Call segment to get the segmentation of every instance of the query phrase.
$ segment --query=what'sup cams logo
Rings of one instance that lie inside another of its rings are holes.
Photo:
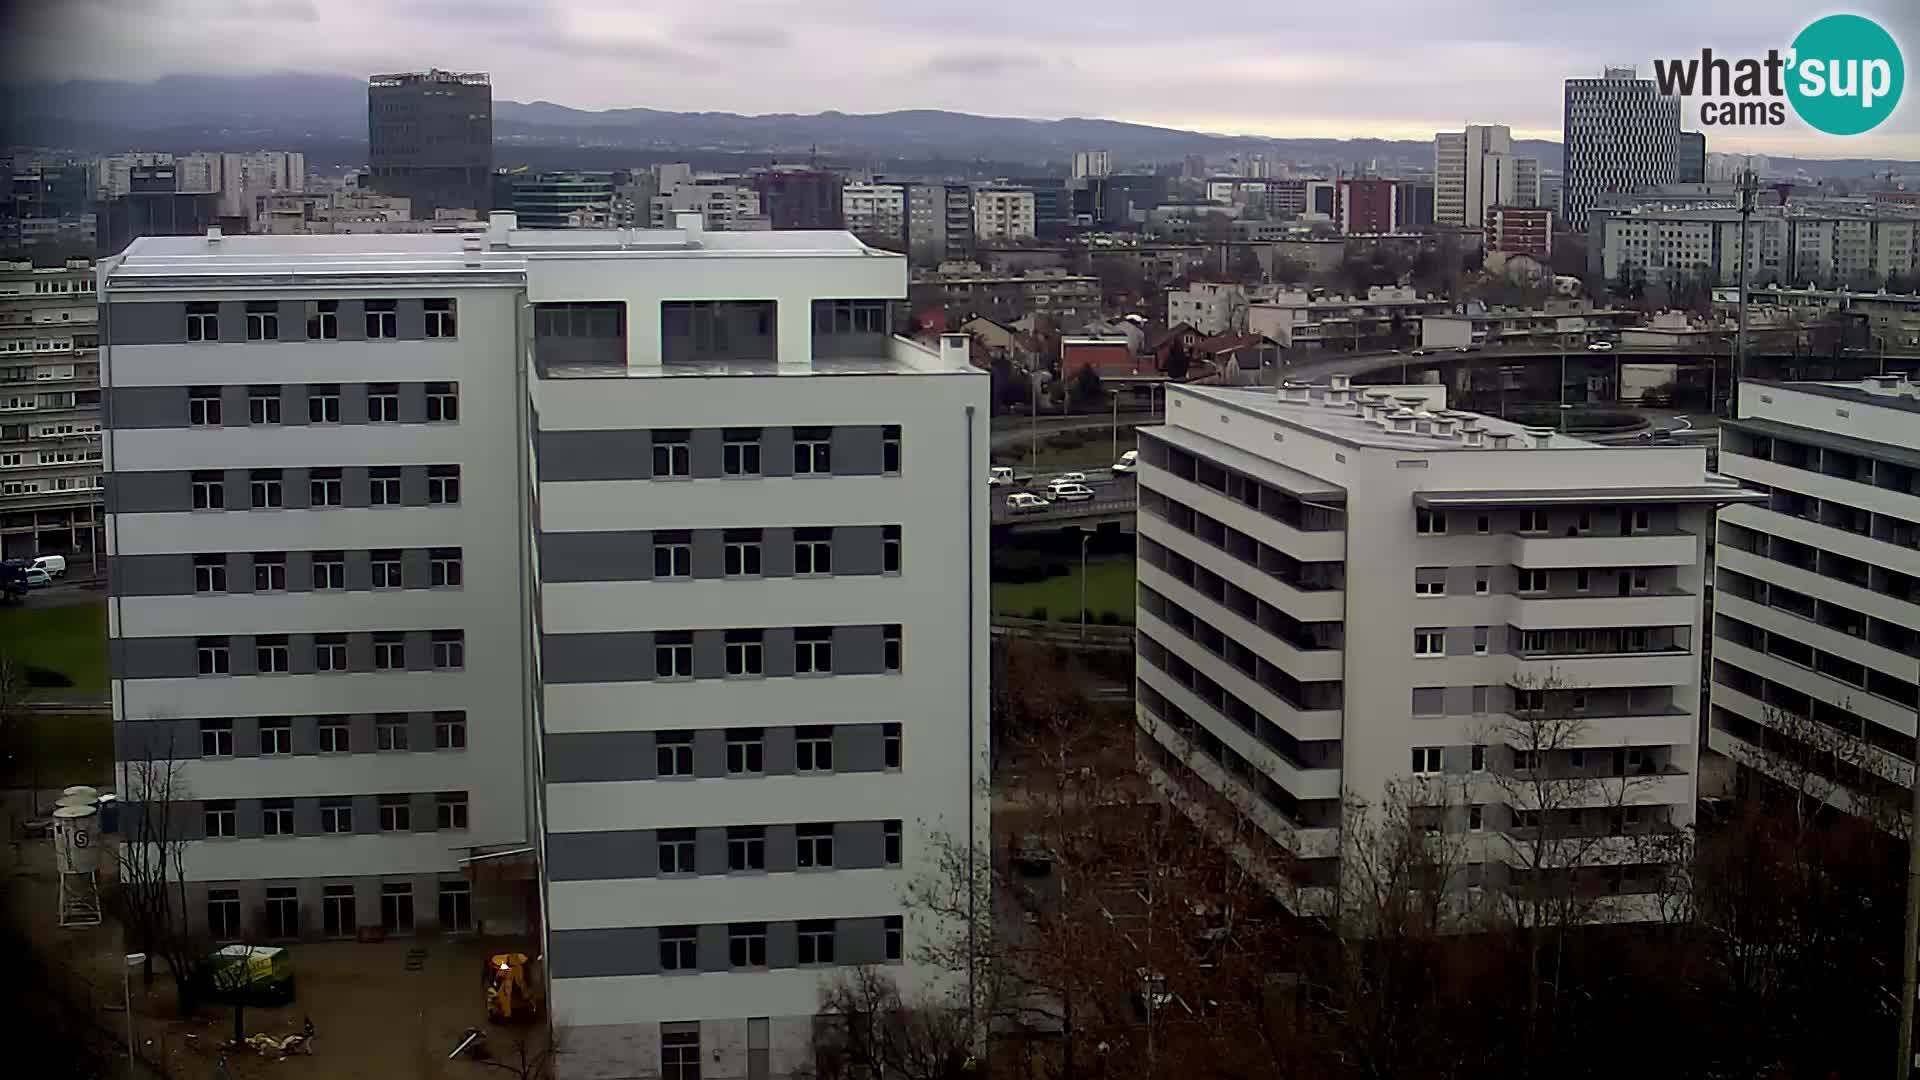
[[[1859,15],[1837,14],[1820,18],[1800,31],[1787,50],[1769,49],[1764,58],[1731,59],[1717,56],[1708,47],[1696,58],[1655,61],[1656,84],[1663,95],[1707,98],[1700,106],[1699,121],[1702,126],[1784,126],[1788,105],[1812,128],[1831,135],[1856,135],[1873,129],[1894,112],[1904,87],[1904,64],[1898,44],[1880,24]]]

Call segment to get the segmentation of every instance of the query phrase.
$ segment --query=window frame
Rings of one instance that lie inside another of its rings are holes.
[[[801,627],[794,630],[794,672],[796,676],[821,676],[833,674],[833,631],[831,627]]]
[[[832,727],[824,725],[812,725],[796,728],[794,750],[794,769],[796,773],[834,773],[834,736]]]
[[[347,587],[345,581],[346,562],[343,551],[317,551],[313,553],[311,564],[312,570],[313,591],[345,591]]]
[[[398,383],[376,383],[367,385],[366,406],[367,420],[368,424],[387,424],[400,422],[400,400]]]
[[[386,299],[369,299],[364,302],[363,309],[365,328],[365,340],[398,340],[397,325],[398,304],[396,300]]]
[[[429,465],[427,469],[427,505],[453,506],[461,503],[461,469],[459,465]]]
[[[352,753],[352,741],[351,723],[348,717],[336,714],[316,718],[316,744],[319,753]]]
[[[233,729],[233,722],[231,718],[210,718],[199,721],[199,730],[201,738],[201,757],[206,758],[230,758],[235,756]]]
[[[723,435],[722,454],[722,472],[724,476],[740,478],[758,478],[763,476],[764,436],[761,430],[753,428],[750,436],[746,429],[727,430]]]
[[[832,474],[832,428],[795,428],[793,442],[793,476],[823,476]]]
[[[1437,746],[1416,746],[1411,748],[1411,776],[1428,776],[1439,775],[1444,772],[1444,748]]]
[[[463,750],[467,748],[468,742],[467,719],[463,711],[436,711],[434,715],[434,750]]]
[[[835,962],[836,927],[832,920],[801,920],[796,925],[796,965],[804,967],[813,966],[832,966]]]
[[[451,298],[428,298],[423,300],[423,314],[424,336],[429,339],[444,339],[451,340],[457,338],[457,301]]]
[[[459,547],[429,549],[429,588],[462,589],[464,580],[464,550]]]
[[[698,874],[696,836],[693,829],[663,829],[656,832],[656,868],[659,875],[665,877],[691,876]]]
[[[465,639],[463,630],[434,630],[430,636],[432,669],[444,671],[459,671],[465,669]]]
[[[250,387],[248,393],[248,421],[250,426],[282,426],[282,400],[278,386],[266,388],[272,393],[261,393],[260,388]]]
[[[732,923],[728,925],[728,948],[729,968],[737,970],[748,970],[763,969],[767,967],[767,926],[764,922],[756,923]]]
[[[694,678],[693,659],[693,646],[691,634],[686,632],[656,632],[654,639],[655,663],[655,679],[663,681],[687,680]]]
[[[405,639],[404,632],[376,632],[373,639],[374,670],[390,672],[407,670]]]
[[[430,423],[457,423],[459,419],[459,401],[458,382],[429,382],[425,384],[426,410],[426,420]]]
[[[829,527],[802,527],[793,529],[793,572],[795,577],[823,577],[833,575],[833,530]]]
[[[406,795],[385,794],[377,796],[377,827],[379,832],[413,832],[411,818],[411,797]]]
[[[695,775],[695,739],[692,731],[664,731],[655,734],[655,779],[693,779]]]
[[[795,864],[797,870],[828,870],[834,868],[834,826],[829,823],[800,823],[795,826],[796,847]]]
[[[691,479],[691,432],[685,429],[656,429],[650,433],[650,479]]]
[[[1445,628],[1419,628],[1414,631],[1413,642],[1413,655],[1417,658],[1437,658],[1446,656],[1445,638],[1446,634]]]
[[[766,869],[766,830],[764,826],[727,826],[726,845],[728,873],[763,873]]]
[[[757,630],[727,630],[724,645],[724,670],[726,677],[738,679],[765,677],[765,649],[764,632]]]
[[[693,577],[691,564],[692,548],[691,534],[676,530],[653,533],[654,580],[689,580]]]
[[[728,776],[765,776],[765,734],[762,728],[744,729],[729,729],[726,733],[726,768]]]

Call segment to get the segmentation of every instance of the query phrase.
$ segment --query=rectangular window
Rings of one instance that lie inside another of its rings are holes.
[[[1519,532],[1537,534],[1547,532],[1549,527],[1547,511],[1536,509],[1522,510]]]
[[[365,304],[365,335],[368,340],[391,339],[397,338],[397,300],[367,300]]]
[[[1427,775],[1438,774],[1442,769],[1442,747],[1414,747],[1412,751],[1412,774],[1417,775]]]
[[[208,935],[216,941],[229,940],[239,937],[241,932],[241,905],[238,889],[209,889],[207,904]]]
[[[464,632],[460,630],[439,630],[432,632],[433,666],[439,670],[459,670],[464,668]]]
[[[226,591],[226,557],[220,554],[200,554],[194,556],[195,578],[195,593],[218,593]]]
[[[310,495],[310,505],[316,508],[343,506],[343,470],[336,468],[315,468],[309,473]]]
[[[680,1030],[667,1030],[667,1026],[663,1024],[661,1038],[661,1080],[701,1080],[701,1050],[697,1025],[686,1025]]]
[[[313,587],[316,591],[345,590],[345,561],[343,552],[335,551],[316,551],[313,555]]]
[[[804,869],[820,869],[833,867],[833,825],[829,823],[811,823],[796,825],[797,857],[797,867]]]
[[[430,550],[430,587],[451,588],[460,587],[462,583],[462,548],[438,548]]]
[[[661,531],[653,533],[654,575],[655,579],[691,578],[691,534],[683,531]]]
[[[349,834],[353,832],[352,813],[350,800],[341,799],[324,801],[319,805],[321,832],[327,834]]]
[[[1649,574],[1645,571],[1635,570],[1630,573],[1630,591],[1636,593],[1643,593],[1648,591],[1650,582]]]
[[[794,531],[794,559],[796,575],[825,575],[832,573],[832,530],[828,528],[801,528]]]
[[[266,933],[269,938],[282,939],[299,937],[299,906],[297,889],[293,887],[271,887],[266,890],[265,908]]]
[[[400,551],[392,549],[383,549],[370,552],[371,586],[376,589],[398,589],[403,587],[402,567],[403,563]]]
[[[882,428],[882,473],[895,476],[901,472],[901,428],[896,425],[889,425]]]
[[[813,308],[815,333],[823,334],[885,334],[891,331],[889,304],[885,301],[869,301],[842,300],[838,301],[816,301]]]
[[[287,755],[292,754],[292,719],[287,717],[260,718],[258,726],[259,742],[259,751],[262,756]]]
[[[795,632],[795,674],[824,674],[832,672],[832,629],[824,627],[799,628]]]
[[[1476,532],[1483,535],[1489,533],[1491,520],[1488,515],[1478,515],[1476,519]]]
[[[400,421],[398,384],[388,383],[375,383],[368,386],[367,403],[367,418],[370,423],[391,423]]]
[[[1490,589],[1491,567],[1476,567],[1475,590],[1476,595],[1489,595]]]
[[[278,303],[270,301],[263,302],[247,302],[245,308],[247,341],[274,341],[279,339]]]
[[[219,340],[219,323],[218,304],[210,302],[195,302],[187,304],[186,323],[186,334],[188,342],[213,342]]]
[[[885,959],[889,961],[899,961],[903,958],[904,934],[904,921],[902,916],[886,916],[883,925]]]
[[[798,923],[798,963],[802,965],[825,965],[834,963],[835,930],[832,920],[809,920]]]
[[[383,929],[390,934],[411,933],[414,928],[413,887],[410,882],[397,883],[381,883],[381,908]]]
[[[397,467],[377,467],[369,469],[369,503],[374,506],[398,506],[402,503],[401,484],[401,469]]]
[[[383,632],[374,634],[374,665],[376,670],[389,671],[404,671],[406,666],[404,634],[397,632]]]
[[[1485,744],[1477,744],[1471,747],[1471,769],[1475,772],[1485,771],[1486,748]]]
[[[696,873],[694,831],[690,829],[662,829],[657,834],[658,871],[664,875]]]
[[[1649,532],[1651,528],[1650,511],[1643,509],[1630,511],[1629,520],[1629,534],[1641,534]]]
[[[763,632],[758,630],[732,630],[725,633],[725,668],[727,675],[738,677],[758,676],[764,674]]]
[[[454,505],[460,503],[460,467],[456,465],[437,465],[428,467],[428,503],[435,505]]]
[[[1482,831],[1484,823],[1484,814],[1482,805],[1475,804],[1468,807],[1468,830],[1475,832]]]
[[[291,799],[263,799],[262,812],[262,833],[266,836],[294,836],[294,811]]]
[[[1474,627],[1474,655],[1484,656],[1488,654],[1490,639],[1490,627]]]
[[[252,556],[254,575],[254,589],[258,592],[273,592],[287,590],[286,563],[286,555],[282,553],[257,553]]]
[[[224,675],[230,673],[230,646],[229,639],[225,637],[202,637],[195,640],[199,675]]]
[[[438,901],[440,926],[443,932],[466,932],[472,929],[472,911],[471,888],[466,881],[443,881],[438,883]]]
[[[232,719],[206,719],[200,721],[201,749],[202,756],[207,758],[230,757],[234,755],[232,723]]]
[[[1518,591],[1523,594],[1536,594],[1548,591],[1549,585],[1549,572],[1545,570],[1529,569],[1520,569],[1519,574]]]
[[[350,724],[346,716],[324,716],[319,718],[317,728],[320,753],[351,753]]]
[[[761,575],[761,549],[762,535],[759,529],[728,529],[723,532],[724,553],[723,572],[730,577]]]
[[[730,966],[734,968],[765,968],[767,961],[766,954],[767,932],[765,923],[735,923],[728,926]]]
[[[222,423],[220,390],[216,387],[194,387],[189,390],[189,421],[191,426],[218,426]]]
[[[309,422],[313,424],[337,424],[341,422],[340,398],[340,387],[336,384],[308,385],[308,402]]]
[[[207,838],[230,838],[235,836],[237,831],[236,809],[233,800],[208,800],[203,805],[204,833]]]
[[[727,732],[727,770],[730,775],[757,775],[764,772],[764,734],[761,728],[731,729]]]
[[[1576,569],[1575,574],[1575,586],[1577,592],[1588,592],[1591,588],[1591,572],[1586,569]]]
[[[224,509],[224,483],[223,474],[217,471],[200,471],[192,474],[192,505],[195,510]]]
[[[378,799],[378,818],[380,832],[402,832],[411,830],[410,799],[408,795],[380,795]]]
[[[1444,512],[1437,512],[1425,509],[1416,509],[1416,533],[1423,535],[1444,535],[1446,531],[1446,516]]]
[[[1414,585],[1414,592],[1415,596],[1432,597],[1443,596],[1445,592],[1445,582],[1441,577],[1429,576],[1423,580],[1419,575],[1427,568],[1416,569],[1416,579]],[[1445,569],[1437,568],[1431,568],[1442,575]]]
[[[889,866],[900,866],[903,858],[903,823],[899,820],[889,820],[883,823],[883,860]]]
[[[253,470],[249,477],[250,504],[253,509],[272,508],[281,508],[284,504],[281,470]]]
[[[354,885],[323,885],[322,903],[323,915],[323,933],[329,937],[349,937],[357,932]]]
[[[883,526],[883,573],[894,574],[901,572],[901,527],[897,525]]]
[[[761,457],[761,431],[757,429],[728,429],[723,434],[723,473],[728,476],[758,476],[762,474]]]
[[[1444,655],[1444,629],[1421,629],[1414,632],[1414,655],[1418,657],[1438,657]]]
[[[663,632],[655,634],[656,677],[663,679],[692,678],[692,634],[685,632]]]
[[[459,417],[459,404],[457,384],[452,382],[428,382],[426,386],[426,414],[428,422],[456,422]]]
[[[886,723],[882,725],[883,747],[883,767],[889,769],[897,769],[902,767],[902,729],[900,723]]]
[[[249,415],[249,423],[253,425],[278,425],[282,423],[282,403],[279,386],[250,388],[248,397]]]
[[[833,770],[833,749],[832,728],[825,726],[809,726],[797,729],[795,748],[795,766],[797,772],[827,772]]]
[[[338,300],[307,301],[307,339],[312,340],[334,340],[339,338]]]
[[[455,300],[448,298],[430,298],[423,301],[425,324],[425,336],[431,339],[437,338],[450,339],[456,337],[456,316]]]
[[[902,669],[903,653],[902,624],[887,624],[883,629],[883,668],[890,673],[899,673]]]
[[[795,475],[831,474],[831,428],[796,428],[794,432],[793,457]]]
[[[760,871],[765,869],[765,831],[763,826],[732,826],[727,829],[728,859],[729,870],[738,872]]]
[[[1539,751],[1515,749],[1512,753],[1513,769],[1518,772],[1527,773],[1540,767],[1541,755]]]
[[[692,777],[694,773],[694,741],[692,733],[687,731],[663,732],[656,735],[656,774],[658,778]]]
[[[466,830],[468,826],[468,792],[442,792],[436,794],[436,828],[443,830]]]
[[[435,749],[441,750],[464,749],[467,745],[467,724],[464,712],[450,711],[436,713],[434,717]]]
[[[654,430],[652,434],[652,474],[654,478],[691,477],[689,433],[685,430]]]

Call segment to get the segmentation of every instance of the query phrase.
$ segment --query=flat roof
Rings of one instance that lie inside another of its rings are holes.
[[[1181,386],[1179,391],[1357,447],[1429,452],[1501,452],[1489,442],[1482,447],[1469,446],[1459,440],[1411,432],[1397,432],[1377,426],[1349,409],[1328,406],[1325,402],[1326,386],[1312,386],[1313,400],[1306,402],[1283,401],[1275,387],[1236,388],[1205,386]],[[1549,434],[1546,448],[1535,447],[1527,426],[1494,417],[1446,409],[1444,416],[1476,422],[1489,435],[1513,436],[1506,450],[1523,449],[1574,450],[1616,449],[1555,432]],[[1365,394],[1387,388],[1354,385],[1355,400],[1365,401]],[[1430,414],[1427,419],[1444,414]]]
[[[1722,419],[1721,426],[1765,436],[1789,439],[1862,456],[1881,459],[1911,468],[1920,469],[1920,450],[1887,443],[1876,442],[1825,430],[1803,427],[1785,422],[1756,418]]]
[[[1345,489],[1317,476],[1278,463],[1192,430],[1169,426],[1143,428],[1140,433],[1187,450],[1262,481],[1294,496],[1337,502],[1346,501]]]
[[[1916,389],[1915,384],[1901,382],[1891,386],[1882,386],[1871,378],[1854,381],[1804,381],[1788,382],[1749,378],[1745,381],[1750,385],[1787,390],[1904,411],[1920,413],[1920,396],[1912,396],[1910,392]]]
[[[1438,508],[1502,505],[1572,505],[1593,503],[1597,500],[1665,504],[1701,503],[1766,502],[1769,497],[1765,493],[1743,488],[1733,481],[1689,485],[1586,488],[1476,490],[1428,490],[1416,492],[1412,498],[1416,506]]]

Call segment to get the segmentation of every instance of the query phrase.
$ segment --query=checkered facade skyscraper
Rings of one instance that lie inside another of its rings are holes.
[[[1632,68],[1609,68],[1604,78],[1578,78],[1565,80],[1563,217],[1570,230],[1585,231],[1587,211],[1600,195],[1678,181],[1680,99],[1660,94],[1652,80],[1636,78]]]

